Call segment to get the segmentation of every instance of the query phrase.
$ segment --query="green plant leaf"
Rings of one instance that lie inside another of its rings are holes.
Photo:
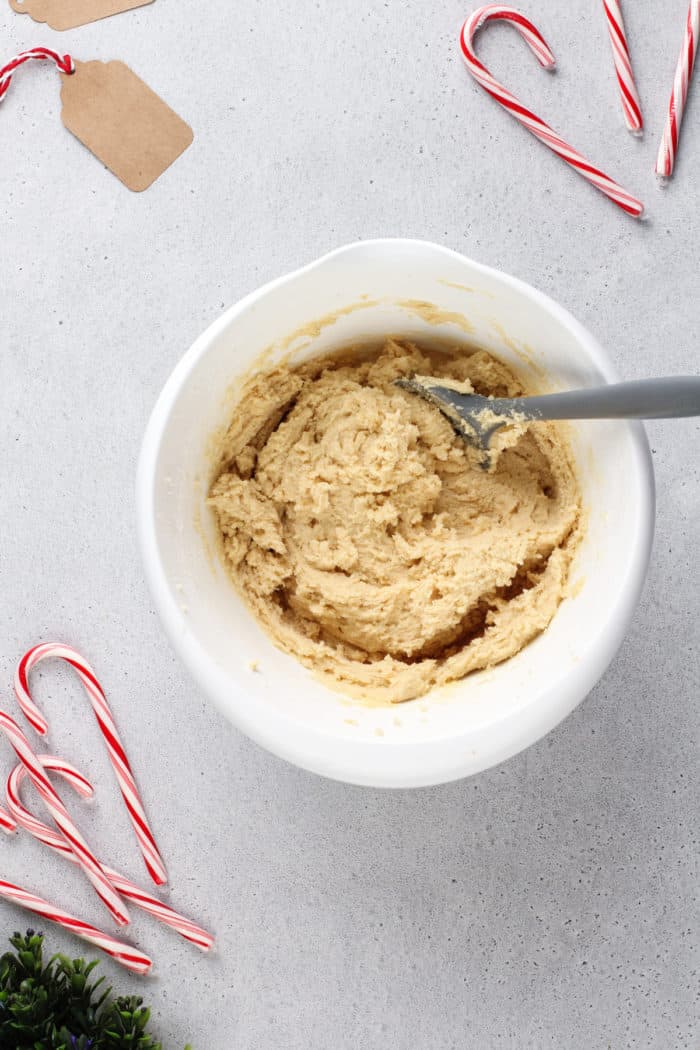
[[[60,953],[44,961],[44,936],[29,929],[25,935],[16,933],[9,939],[14,952],[6,952],[0,958],[0,1050],[134,1050],[162,1050],[162,1045],[149,1034],[150,1012],[140,997],[112,997],[112,989],[104,984],[104,977],[91,978],[99,962],[68,958]]]

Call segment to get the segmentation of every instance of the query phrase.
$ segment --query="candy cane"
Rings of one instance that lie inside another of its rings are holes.
[[[47,722],[32,699],[29,689],[28,678],[32,668],[45,659],[54,658],[62,659],[75,669],[87,693],[106,744],[110,760],[114,771],[149,874],[156,885],[163,885],[167,880],[167,872],[148,821],[132,770],[103,690],[90,665],[76,650],[62,644],[46,643],[32,648],[21,660],[15,676],[15,691],[22,710],[33,728],[42,736],[48,732]]]
[[[619,0],[602,0],[606,16],[624,115],[628,129],[636,134],[644,128],[640,101],[633,72],[623,18]]]
[[[693,72],[700,34],[700,0],[691,0],[688,13],[683,41],[675,73],[668,114],[665,125],[656,163],[656,174],[662,177],[670,177],[673,173],[678,146],[681,126],[688,94],[690,80]]]
[[[0,808],[0,829],[7,834],[10,835],[15,833],[17,829],[17,825],[14,819],[4,810]]]
[[[178,933],[185,939],[205,952],[211,949],[214,943],[212,935],[143,890],[111,868],[103,866],[113,885],[126,899]],[[20,764],[13,770],[8,779],[6,790],[8,805],[19,826],[26,830],[34,837],[75,864],[76,859],[68,843],[63,836],[39,820],[23,806],[20,796],[20,786],[26,774],[25,768]],[[84,795],[92,794],[92,786],[73,766],[54,756],[42,755],[38,758],[45,769],[59,774]]]
[[[536,137],[625,212],[639,218],[643,212],[643,204],[593,165],[582,155],[563,140],[552,128],[519,102],[517,98],[498,82],[478,59],[474,50],[474,38],[478,30],[489,21],[503,20],[512,24],[524,39],[541,65],[549,70],[555,66],[554,56],[538,29],[515,8],[492,4],[476,10],[465,22],[460,35],[461,50],[468,69],[481,87],[509,112]]]
[[[37,47],[19,54],[0,69],[0,103],[4,98],[11,85],[14,73],[21,65],[32,60],[53,61],[59,71],[65,75],[72,75],[75,71],[74,62],[70,55],[61,55],[49,48]]]
[[[71,819],[65,806],[51,784],[39,760],[32,750],[31,746],[20,728],[11,716],[0,710],[0,728],[6,735],[17,755],[31,777],[47,807],[69,844],[77,860],[115,920],[122,925],[129,923],[129,915],[121,899],[101,866]]]
[[[94,789],[90,781],[72,765],[56,756],[46,755],[36,755],[38,760],[44,769],[60,774],[67,783],[83,798],[88,799],[94,797]],[[20,763],[13,772],[17,783],[21,783],[28,771]],[[69,844],[59,835],[67,848],[71,852]],[[8,805],[13,808],[8,796]]]
[[[116,939],[33,894],[5,880],[0,880],[0,896],[13,903],[58,925],[100,949],[130,971],[140,975],[148,974],[152,967],[152,960],[140,951]]]

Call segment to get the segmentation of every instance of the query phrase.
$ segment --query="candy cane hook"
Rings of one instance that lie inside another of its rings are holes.
[[[468,69],[479,85],[536,137],[588,181],[629,215],[639,218],[643,213],[643,204],[602,172],[558,135],[552,128],[519,102],[517,98],[494,78],[476,56],[474,48],[474,38],[478,30],[489,21],[502,20],[513,25],[528,45],[543,68],[552,69],[555,64],[554,56],[538,29],[518,11],[512,7],[490,4],[475,11],[465,22],[460,35],[460,47]]]
[[[30,649],[19,663],[15,678],[15,693],[25,716],[36,731],[42,736],[48,732],[48,724],[31,697],[28,678],[32,668],[45,659],[58,658],[69,664],[77,673],[89,698],[106,745],[111,763],[149,874],[156,885],[163,885],[167,880],[167,872],[146,815],[131,766],[103,690],[92,668],[78,652],[70,647],[56,643],[46,643]]]
[[[173,929],[185,939],[203,951],[209,951],[215,942],[212,935],[156,898],[141,889],[131,881],[105,865],[104,869],[115,888],[131,903]],[[12,772],[7,780],[6,791],[8,805],[19,826],[50,848],[72,862],[77,862],[69,844],[62,835],[42,822],[23,806],[20,795],[21,784],[27,772],[20,763]],[[92,794],[92,788],[88,780],[74,767],[60,758],[48,755],[39,755],[39,760],[45,769],[59,774],[85,798]]]

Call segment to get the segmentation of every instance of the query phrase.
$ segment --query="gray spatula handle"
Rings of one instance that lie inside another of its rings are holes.
[[[573,390],[554,394],[513,399],[513,408],[529,417],[544,419],[654,419],[700,416],[700,376],[676,376],[625,382],[597,388]]]

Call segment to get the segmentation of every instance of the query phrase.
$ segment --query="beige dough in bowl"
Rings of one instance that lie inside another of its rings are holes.
[[[488,471],[437,408],[395,386],[395,379],[426,373],[454,380],[485,395],[515,396],[526,392],[514,372],[489,353],[458,344],[440,349],[390,337],[378,346],[358,348],[256,373],[244,388],[221,447],[220,466],[209,501],[218,518],[226,567],[250,609],[280,648],[296,656],[331,688],[373,703],[406,701],[510,658],[546,629],[568,590],[571,564],[582,533],[581,500],[566,426],[552,424],[510,427],[499,435],[502,447]]]

